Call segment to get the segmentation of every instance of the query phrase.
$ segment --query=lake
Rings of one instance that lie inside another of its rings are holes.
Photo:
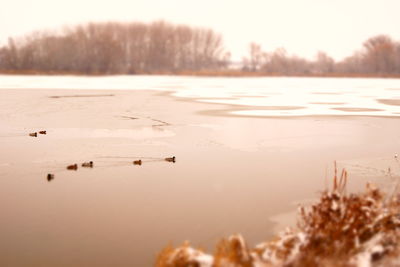
[[[195,246],[211,250],[219,238],[240,232],[251,246],[271,238],[286,227],[295,224],[297,204],[309,205],[330,184],[334,161],[349,172],[348,191],[362,190],[366,182],[371,181],[388,191],[400,172],[400,166],[394,155],[400,151],[400,79],[298,78],[271,77],[267,78],[219,78],[172,76],[118,76],[96,77],[64,76],[2,76],[0,80],[0,198],[1,221],[0,266],[151,266],[159,251],[171,242],[177,246],[188,239]],[[81,163],[93,160],[94,168],[83,168]],[[28,134],[46,129],[46,134],[32,137]],[[67,170],[66,166],[77,163],[79,170]],[[164,158],[176,156],[176,162],[167,162]],[[134,160],[142,160],[142,165],[133,165]],[[47,179],[47,174],[54,174],[54,179]]]

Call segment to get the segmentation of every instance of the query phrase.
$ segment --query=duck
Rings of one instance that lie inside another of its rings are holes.
[[[76,164],[71,165],[67,166],[67,170],[77,170],[78,169],[78,165]]]
[[[49,182],[54,179],[54,174],[49,173],[48,175],[47,173],[47,181],[49,181]]]
[[[43,134],[43,135],[47,134],[46,130],[41,130],[43,131],[39,131],[39,134]]]
[[[85,162],[81,164],[82,167],[91,168],[93,168],[93,161],[89,161],[91,162]]]
[[[142,164],[142,160],[136,160],[132,162],[134,163],[132,164],[137,165],[141,165]]]
[[[37,137],[37,132],[33,132],[35,133],[29,133],[29,136],[33,137]]]
[[[175,159],[176,159],[174,155],[173,157],[169,157],[165,158],[165,161],[170,162],[171,162],[175,163]]]

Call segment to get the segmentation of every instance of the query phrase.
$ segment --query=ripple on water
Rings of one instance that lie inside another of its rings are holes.
[[[57,138],[63,137],[66,138],[120,138],[139,139],[158,138],[171,137],[176,134],[172,131],[155,127],[143,127],[135,129],[101,129],[79,128],[67,128],[51,129],[51,130]]]
[[[342,95],[346,93],[342,92],[313,92],[310,94],[317,95]]]
[[[344,105],[347,103],[343,102],[311,102],[308,104],[319,105]]]
[[[382,104],[393,106],[400,106],[400,99],[377,99],[376,101]]]
[[[265,110],[297,110],[304,109],[307,107],[301,106],[263,106],[262,109]]]
[[[349,112],[370,112],[385,111],[382,109],[367,108],[359,107],[345,107],[341,108],[335,107],[337,108],[331,108],[331,109],[340,111]]]

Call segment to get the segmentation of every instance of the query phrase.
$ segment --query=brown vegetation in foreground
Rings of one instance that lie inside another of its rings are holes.
[[[319,202],[307,209],[300,207],[297,230],[288,229],[274,240],[262,243],[250,249],[240,235],[231,236],[229,239],[220,241],[217,245],[214,255],[209,255],[199,250],[191,248],[187,243],[179,247],[168,246],[160,254],[156,263],[156,267],[179,267],[187,266],[210,267],[290,266],[400,266],[400,260],[400,199],[398,195],[387,195],[368,183],[365,192],[356,194],[346,194],[346,185],[347,175],[344,170],[339,180],[335,175],[333,189],[322,192]]]

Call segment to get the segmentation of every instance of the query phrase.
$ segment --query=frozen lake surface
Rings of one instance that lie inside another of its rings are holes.
[[[0,76],[0,206],[2,222],[0,229],[0,266],[151,266],[158,252],[170,242],[177,245],[188,239],[194,246],[211,250],[219,239],[240,232],[251,246],[271,238],[288,225],[294,225],[298,204],[309,204],[318,197],[318,193],[330,184],[334,161],[349,172],[348,191],[361,190],[369,180],[389,191],[400,172],[400,166],[394,155],[400,153],[400,79],[268,78],[224,78],[153,76],[119,76],[97,77],[59,76]],[[94,168],[82,168],[81,163],[94,160]],[[47,134],[30,137],[28,133],[47,130]],[[176,156],[176,163],[164,161],[165,157]],[[70,164],[79,164],[78,170],[66,170]],[[54,179],[47,180],[47,173],[54,173]],[[140,158],[142,165],[131,164]]]
[[[0,76],[0,88],[41,89],[79,89],[102,90],[155,90],[172,92],[174,96],[194,99],[198,101],[212,103],[227,104],[232,106],[230,113],[235,115],[254,116],[318,116],[322,115],[335,116],[383,116],[396,117],[400,116],[400,79],[348,78],[287,78],[283,77],[237,78],[216,78],[177,76],[116,76],[94,77],[68,76]]]

